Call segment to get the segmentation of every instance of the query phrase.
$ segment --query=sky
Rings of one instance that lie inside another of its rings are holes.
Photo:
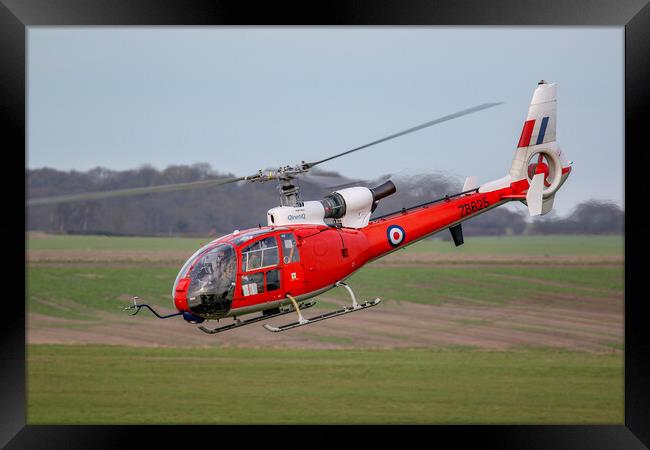
[[[318,160],[445,115],[490,101],[504,104],[395,139],[324,164],[320,167],[353,178],[369,179],[386,174],[415,174],[441,172],[463,179],[474,174],[480,184],[503,176],[508,172],[534,90],[541,79],[558,83],[557,141],[569,160],[574,160],[573,172],[555,199],[555,210],[564,216],[578,203],[589,199],[610,200],[624,207],[624,28],[612,27],[28,27],[28,116],[26,165],[30,168],[50,167],[62,170],[86,170],[100,166],[121,171],[147,165],[162,169],[170,165],[206,162],[220,172],[246,176],[261,169]]]

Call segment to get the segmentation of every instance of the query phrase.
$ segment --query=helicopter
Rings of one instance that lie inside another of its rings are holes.
[[[267,210],[267,225],[245,230],[236,230],[201,247],[182,266],[172,286],[171,295],[177,313],[163,315],[137,297],[124,310],[136,315],[145,307],[161,320],[179,316],[205,333],[215,334],[289,314],[295,314],[297,320],[279,326],[263,325],[270,332],[281,332],[376,306],[382,301],[377,298],[360,303],[345,280],[367,264],[448,228],[455,246],[464,244],[462,222],[512,201],[518,201],[526,205],[531,216],[545,215],[552,210],[555,194],[570,174],[573,162],[567,160],[556,140],[557,84],[541,80],[535,89],[509,171],[504,177],[479,185],[474,175],[466,178],[462,191],[378,217],[371,217],[381,200],[396,192],[396,185],[389,180],[373,188],[354,186],[337,190],[319,200],[304,201],[294,180],[317,165],[428,127],[496,106],[502,103],[486,103],[445,116],[320,160],[284,166],[272,171],[259,171],[249,176],[206,180],[186,183],[28,199],[27,206],[90,200],[210,187],[239,182],[277,182],[281,205]],[[301,311],[316,305],[314,298],[336,287],[341,287],[349,293],[351,303],[343,308],[305,319]],[[207,322],[232,319],[232,323],[214,327],[207,326]]]

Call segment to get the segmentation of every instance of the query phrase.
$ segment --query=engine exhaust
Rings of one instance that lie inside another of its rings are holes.
[[[389,180],[374,188],[369,188],[373,196],[373,201],[377,202],[381,199],[391,195],[396,192],[396,187],[392,181]]]

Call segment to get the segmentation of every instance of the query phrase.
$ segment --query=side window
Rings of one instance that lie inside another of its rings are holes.
[[[264,276],[266,276],[266,290],[268,292],[280,289],[280,269],[274,269],[266,272],[259,272],[246,275],[242,275],[241,279],[242,291],[243,296],[255,295],[260,294],[265,292],[264,280]]]
[[[253,274],[245,275],[241,276],[242,294],[245,296],[254,295],[264,293],[264,273],[261,272]]]
[[[242,271],[246,272],[266,267],[277,265],[279,261],[277,242],[275,237],[268,237],[253,243],[246,247],[242,251]]]
[[[301,261],[300,258],[294,235],[292,233],[280,234],[280,239],[282,244],[283,256],[283,263],[287,264]]]
[[[274,269],[266,272],[266,285],[267,291],[272,291],[280,289],[280,269]]]

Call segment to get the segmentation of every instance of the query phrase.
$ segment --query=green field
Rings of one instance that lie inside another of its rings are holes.
[[[325,423],[337,424],[390,423],[481,424],[623,423],[623,372],[619,356],[538,349],[504,352],[486,352],[463,349],[436,350],[324,351],[248,349],[159,349],[83,346],[29,346],[28,351],[28,424],[140,424]]]
[[[449,241],[425,240],[395,254],[407,256],[369,264],[347,280],[361,299],[380,297],[385,302],[376,309],[397,305],[394,315],[406,314],[405,305],[430,308],[457,306],[462,314],[424,332],[475,334],[477,345],[426,345],[415,339],[413,347],[356,349],[358,339],[372,341],[371,334],[351,338],[359,319],[354,314],[338,321],[336,327],[322,325],[286,332],[299,343],[282,349],[274,345],[277,335],[268,332],[247,346],[223,345],[219,334],[206,347],[173,347],[161,336],[161,348],[87,344],[61,345],[48,343],[27,345],[28,420],[29,424],[230,423],[437,423],[441,424],[528,423],[623,424],[623,376],[622,331],[618,327],[624,287],[623,240],[622,236],[519,236],[498,238],[470,238],[458,249]],[[148,313],[132,319],[120,310],[134,294],[171,312],[171,286],[184,257],[211,239],[35,235],[28,238],[28,251],[42,252],[26,264],[28,330],[56,337],[66,333],[91,333],[107,321],[134,329],[156,322]],[[575,346],[514,345],[506,351],[481,348],[480,338],[507,334],[511,329],[514,343],[525,335],[542,339],[559,335],[567,340],[578,339]],[[589,262],[552,260],[539,264],[529,257],[547,255],[589,257]],[[328,292],[320,305],[334,307],[333,301],[348,299],[342,289]],[[464,254],[464,261],[438,264],[427,257]],[[180,256],[153,264],[146,259],[159,252],[177,252]],[[251,325],[228,336],[256,338]],[[314,343],[340,344],[355,347],[326,350],[314,347]],[[400,331],[377,328],[360,330],[399,337]],[[85,252],[98,256],[89,263],[75,257]],[[472,264],[472,254],[485,258],[480,265]],[[189,341],[199,332],[188,326]],[[534,311],[520,303],[528,298]],[[121,251],[136,254],[122,260]],[[463,304],[476,308],[466,315]],[[569,348],[592,348],[597,351],[578,351]],[[482,316],[484,311],[493,313],[488,320]]]

